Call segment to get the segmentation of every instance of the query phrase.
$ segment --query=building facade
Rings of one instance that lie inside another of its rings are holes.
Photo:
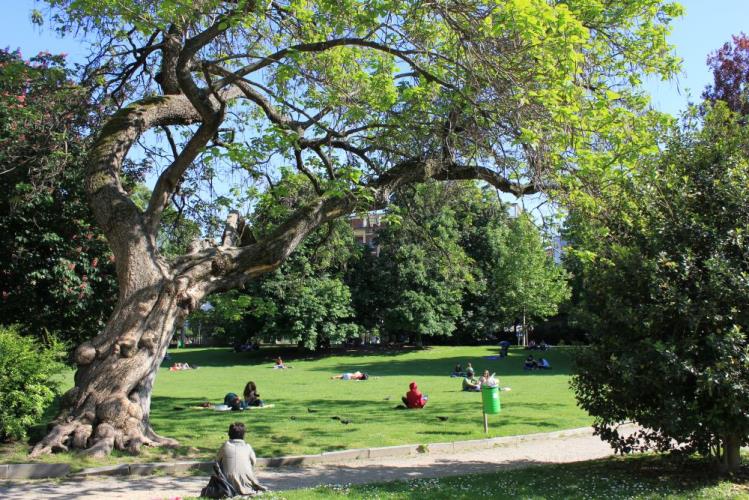
[[[365,245],[370,248],[373,253],[379,254],[379,247],[377,239],[377,231],[383,226],[384,222],[383,218],[385,214],[382,212],[370,212],[364,215],[357,214],[350,217],[349,221],[353,230],[356,241],[361,244]]]

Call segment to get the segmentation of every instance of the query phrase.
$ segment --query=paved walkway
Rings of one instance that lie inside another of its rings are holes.
[[[403,479],[427,478],[495,471],[499,469],[518,468],[539,464],[575,462],[606,457],[613,454],[612,448],[590,433],[545,439],[523,440],[491,449],[470,451],[450,454],[422,454],[410,457],[363,460],[342,464],[327,464],[296,468],[260,469],[258,475],[261,482],[273,490],[296,489],[328,484],[356,484],[389,481]],[[207,482],[208,476],[185,476],[181,477],[152,477],[144,478],[102,477],[83,480],[10,482],[0,483],[0,498],[7,500],[34,499],[91,499],[157,500],[177,497],[198,496],[201,489]]]

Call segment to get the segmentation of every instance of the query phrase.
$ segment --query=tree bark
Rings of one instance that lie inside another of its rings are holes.
[[[164,356],[176,326],[181,324],[194,301],[185,286],[187,280],[182,277],[174,278],[164,274],[161,266],[140,264],[138,268],[142,279],[150,277],[142,287],[122,293],[111,317],[104,330],[92,341],[81,344],[74,353],[74,359],[78,367],[72,388],[62,398],[61,409],[50,433],[32,449],[31,455],[35,456],[54,451],[65,451],[72,448],[83,449],[95,456],[105,455],[116,449],[137,453],[143,445],[175,445],[177,441],[159,437],[152,429],[149,422],[151,393],[158,368]]]
[[[722,471],[726,473],[731,473],[737,471],[741,464],[740,448],[741,446],[741,437],[737,434],[728,434],[723,437],[723,453],[721,467]]]

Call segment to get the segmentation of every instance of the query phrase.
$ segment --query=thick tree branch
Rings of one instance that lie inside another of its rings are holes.
[[[176,72],[177,70],[177,63],[179,56],[181,46],[179,38],[179,31],[176,25],[172,24],[164,35],[162,45],[163,43],[162,51],[161,70],[157,75],[156,81],[160,84],[164,94],[172,95],[180,93],[180,87]]]
[[[144,98],[123,108],[107,120],[93,144],[89,156],[86,180],[86,188],[95,217],[111,244],[114,253],[119,262],[127,255],[129,242],[139,231],[144,238],[148,235],[141,212],[130,199],[120,183],[119,177],[123,161],[131,147],[144,132],[155,127],[174,125],[189,125],[203,119],[185,95],[170,95]],[[238,94],[238,90],[232,89],[221,94],[228,100]],[[167,189],[157,194],[160,199],[165,193],[167,198],[174,191]]]
[[[538,185],[534,183],[515,183],[491,169],[480,166],[462,165],[452,164],[449,168],[440,172],[432,177],[436,180],[469,180],[471,179],[482,180],[503,192],[512,194],[518,197],[525,195],[535,194],[540,190]]]
[[[232,18],[238,11],[232,11],[227,14],[218,17],[209,28],[186,40],[176,62],[175,74],[181,90],[186,94],[192,104],[207,121],[219,111],[210,98],[211,93],[225,87],[220,85],[213,89],[200,89],[192,76],[194,58],[198,51],[223,34],[230,26]],[[248,1],[248,6],[254,3]]]
[[[180,124],[189,124],[199,120],[200,116],[184,96],[163,96],[143,99],[123,108],[107,121],[93,145],[89,158],[86,185],[87,191],[94,209],[94,213],[108,238],[116,225],[116,217],[123,215],[123,211],[131,215],[139,212],[120,184],[119,173],[123,161],[132,145],[142,133],[153,127]]]
[[[209,69],[213,72],[220,75],[224,75],[230,84],[235,86],[243,93],[245,97],[259,106],[270,120],[277,125],[283,128],[300,132],[304,130],[305,124],[301,122],[297,121],[282,113],[264,96],[252,87],[251,83],[239,77],[235,77],[233,73],[217,65],[208,65]],[[220,83],[216,86],[224,85]]]
[[[221,122],[220,113],[217,117],[207,122],[203,122],[198,129],[172,163],[160,175],[153,190],[145,215],[146,228],[150,235],[156,235],[163,211],[169,203],[170,198],[177,188],[185,172],[208,143],[215,135]]]
[[[297,210],[272,233],[261,240],[245,247],[211,248],[189,255],[178,258],[173,265],[174,272],[188,274],[194,282],[205,281],[200,293],[206,294],[239,286],[254,278],[277,268],[294,250],[305,237],[323,224],[350,213],[357,208],[359,201],[359,191],[354,191],[344,196],[332,196],[324,194]],[[518,195],[536,193],[538,186],[515,184],[485,167],[460,165],[440,158],[412,158],[398,164],[367,185],[359,188],[375,194],[374,208],[382,208],[388,204],[390,196],[399,187],[432,179],[439,180],[478,179],[483,180],[503,191]]]

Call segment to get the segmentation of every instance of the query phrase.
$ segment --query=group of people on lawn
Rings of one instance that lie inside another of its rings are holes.
[[[226,394],[223,404],[235,411],[243,410],[252,407],[263,407],[264,403],[260,398],[255,382],[249,381],[246,385],[243,392],[243,397],[241,398],[235,393],[231,392]]]
[[[498,382],[495,378],[493,373],[490,374],[489,370],[484,370],[483,375],[476,380],[473,368],[469,365],[466,369],[465,375],[462,382],[462,391],[480,391],[482,387],[494,387],[498,386]]]
[[[217,466],[209,484],[202,492],[202,496],[218,498],[225,496],[250,495],[267,490],[257,480],[253,470],[257,459],[251,446],[244,441],[245,425],[237,421],[229,426],[229,439],[220,449],[217,458]],[[452,375],[463,377],[462,386],[463,391],[480,391],[482,387],[498,387],[498,381],[494,374],[485,369],[482,376],[476,379],[474,369],[469,361],[464,372],[460,364],[456,365]],[[254,381],[249,381],[245,386],[241,399],[236,393],[228,393],[223,402],[234,410],[264,406]],[[411,382],[407,393],[401,399],[407,409],[421,409],[427,404],[429,398],[420,391],[416,382]],[[545,357],[537,361],[530,354],[524,364],[524,369],[551,368]],[[359,371],[351,373],[345,373],[331,377],[332,379],[353,380],[366,380],[370,377],[366,374]],[[274,368],[287,368],[279,357],[275,363]]]
[[[541,358],[537,360],[530,354],[526,359],[524,363],[524,370],[545,369],[551,369],[551,366],[549,362],[546,358]]]

